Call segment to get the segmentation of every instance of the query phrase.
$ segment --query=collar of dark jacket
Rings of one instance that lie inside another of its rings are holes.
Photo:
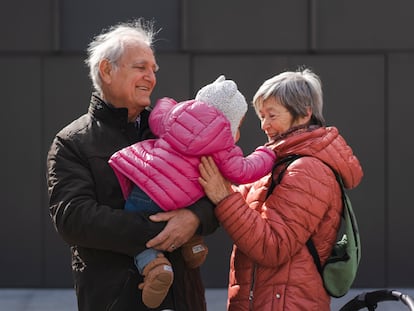
[[[94,92],[91,97],[89,108],[89,113],[94,117],[105,122],[119,125],[120,126],[126,126],[128,122],[128,110],[125,108],[116,108],[108,104],[104,101]]]
[[[114,125],[118,126],[122,128],[126,127],[128,124],[128,112],[127,108],[117,108],[108,103],[101,99],[97,93],[93,93],[91,97],[89,108],[89,113],[94,117],[107,123],[110,123]],[[145,123],[147,119],[149,114],[149,110],[144,110],[141,114],[141,122]]]

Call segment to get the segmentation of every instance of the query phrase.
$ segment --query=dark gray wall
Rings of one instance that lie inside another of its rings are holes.
[[[52,138],[58,130],[87,109],[91,86],[84,62],[86,45],[102,28],[140,16],[154,20],[161,30],[156,46],[157,58],[161,68],[158,75],[158,85],[153,97],[169,96],[181,100],[193,97],[197,89],[222,74],[236,81],[249,100],[264,80],[281,71],[307,65],[319,74],[323,81],[325,100],[324,112],[329,125],[336,125],[353,148],[364,168],[365,176],[359,188],[349,192],[359,220],[363,246],[361,267],[354,287],[414,287],[412,260],[414,245],[410,240],[414,235],[412,199],[410,195],[414,173],[414,149],[409,128],[414,112],[412,97],[414,62],[414,2],[406,0],[331,1],[327,0],[254,1],[228,0],[156,0],[148,1],[126,0],[3,0],[0,12],[0,88],[3,100],[0,129],[3,145],[0,160],[2,165],[0,236],[2,251],[0,258],[0,287],[72,287],[68,248],[56,233],[49,218],[45,181],[45,156]],[[211,250],[202,271],[206,287],[226,287],[231,241],[223,230],[206,238]],[[242,129],[241,147],[248,153],[266,140],[251,108]]]

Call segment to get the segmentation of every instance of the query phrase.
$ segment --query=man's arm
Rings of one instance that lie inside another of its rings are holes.
[[[49,202],[50,214],[57,230],[63,239],[70,245],[77,245],[85,247],[108,250],[133,256],[146,248],[145,243],[160,232],[164,227],[166,223],[154,223],[144,216],[136,213],[127,212],[122,209],[116,209],[108,204],[99,203],[99,195],[96,189],[96,182],[90,167],[88,160],[82,158],[82,154],[76,149],[77,145],[58,136],[54,141],[49,152],[47,162],[47,176],[50,201]]]
[[[150,247],[165,251],[172,251],[171,246],[179,247],[189,240],[195,233],[203,235],[211,234],[217,229],[219,224],[214,214],[214,205],[208,198],[204,197],[187,208],[180,209],[169,212],[160,213],[150,216],[150,219],[156,222],[168,222],[164,230],[154,238],[149,241],[146,245]]]

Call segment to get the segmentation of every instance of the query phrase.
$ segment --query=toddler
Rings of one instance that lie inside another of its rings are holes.
[[[194,99],[178,103],[170,98],[159,99],[149,117],[149,125],[156,138],[136,143],[117,152],[110,158],[109,163],[118,178],[123,194],[126,199],[125,209],[129,211],[156,213],[162,211],[170,211],[191,205],[205,195],[198,181],[200,157],[211,155],[224,177],[236,184],[254,182],[270,172],[276,157],[273,151],[263,146],[258,147],[251,155],[244,157],[241,148],[235,144],[240,136],[239,128],[248,108],[245,98],[238,90],[235,82],[221,75],[212,83],[201,88]],[[135,263],[139,272],[144,276],[144,281],[141,285],[143,302],[150,308],[158,307],[165,297],[173,280],[173,270],[169,261],[162,253],[154,249],[147,249],[135,257]],[[208,249],[200,236],[196,236],[181,247],[183,257],[190,268],[196,268],[204,262]]]

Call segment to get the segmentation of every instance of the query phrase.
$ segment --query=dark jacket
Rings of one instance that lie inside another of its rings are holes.
[[[50,214],[58,232],[71,247],[72,255],[72,267],[79,310],[86,311],[147,310],[141,299],[141,292],[137,285],[142,282],[142,278],[134,266],[133,257],[145,249],[145,243],[163,229],[166,223],[152,223],[145,216],[124,212],[124,201],[118,181],[108,163],[109,157],[116,151],[140,140],[153,137],[148,128],[149,111],[145,110],[141,113],[141,123],[139,133],[133,124],[127,122],[127,108],[118,109],[108,106],[97,95],[92,95],[88,113],[78,118],[59,132],[56,136],[49,150],[47,161],[47,172]],[[174,271],[174,281],[169,294],[158,310],[169,308],[179,311],[206,310],[204,291],[199,269],[190,270],[185,267],[180,250],[166,255],[172,263]],[[218,226],[211,202],[204,198],[189,207],[198,216],[201,222],[199,234],[211,234]]]

